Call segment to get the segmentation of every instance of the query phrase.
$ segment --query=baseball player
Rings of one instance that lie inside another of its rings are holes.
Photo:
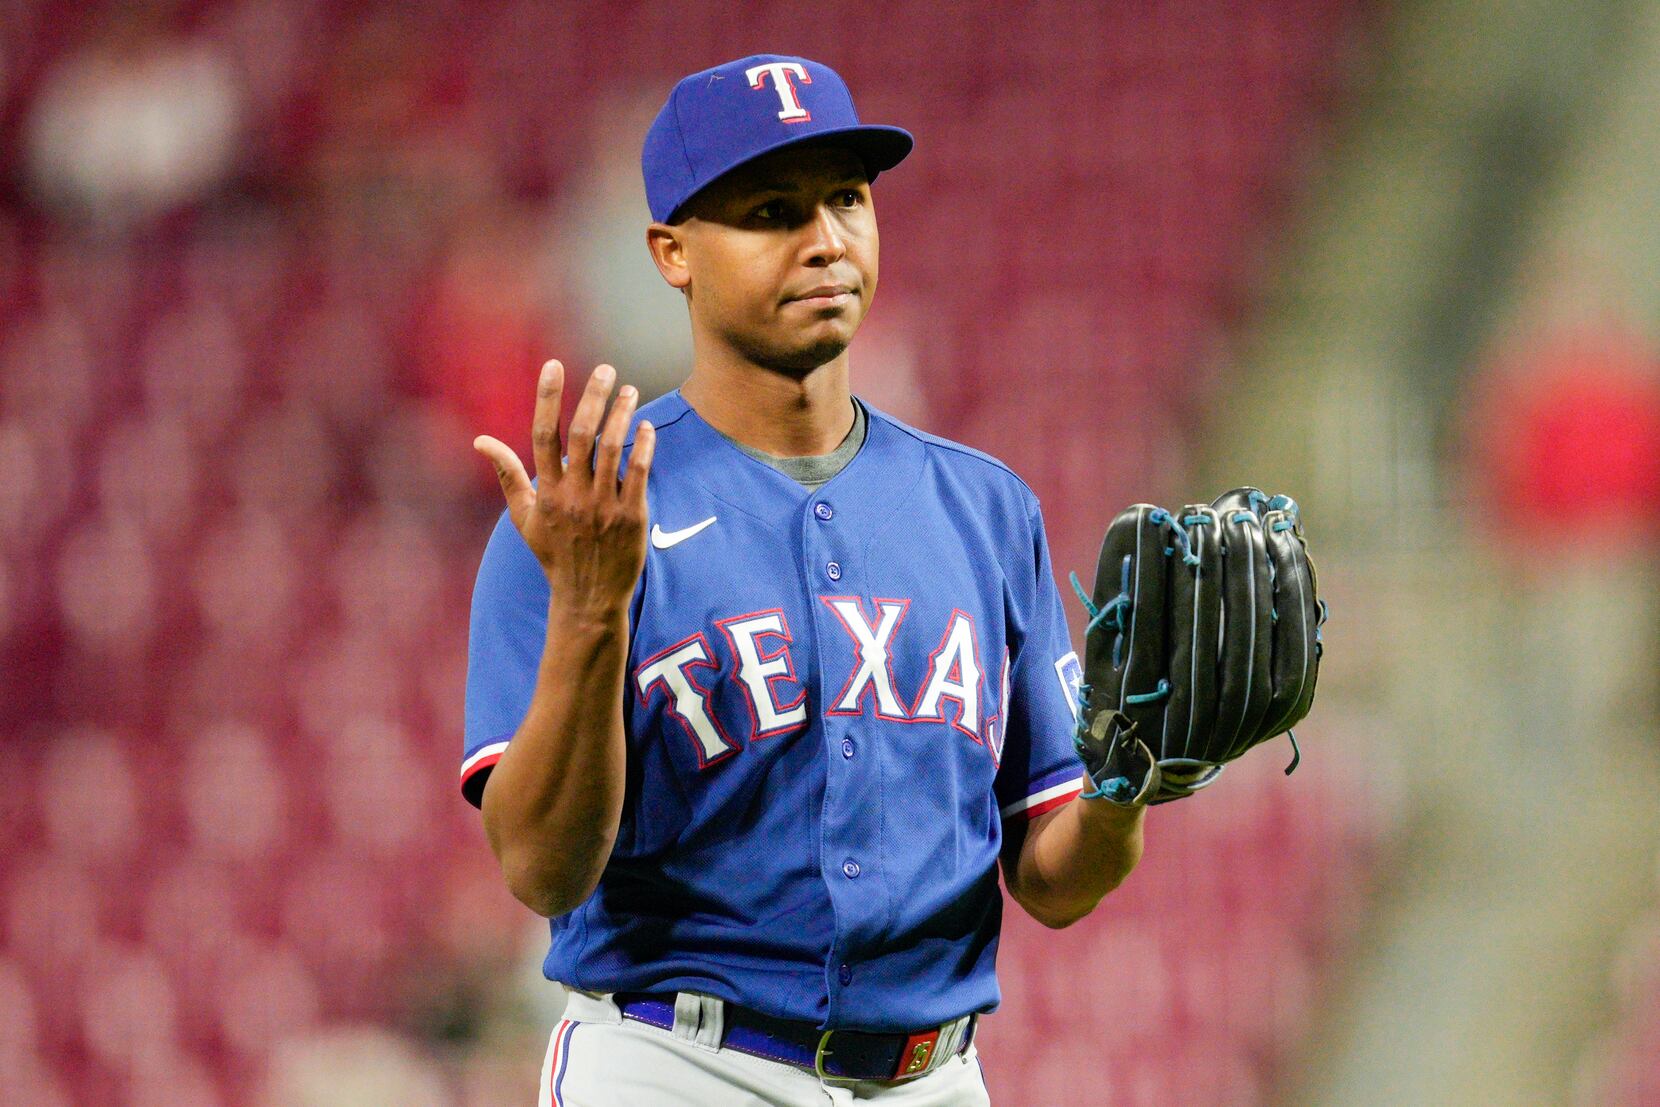
[[[912,149],[907,131],[860,123],[845,83],[828,67],[800,57],[753,56],[694,74],[677,83],[643,143],[651,258],[687,302],[696,358],[682,388],[637,409],[637,392],[603,364],[587,378],[566,435],[559,428],[565,367],[548,361],[536,386],[533,481],[510,448],[483,435],[474,444],[494,464],[508,505],[486,546],[473,595],[462,780],[515,897],[551,920],[545,975],[570,989],[543,1066],[540,1103],[571,1107],[881,1102],[958,1107],[989,1102],[973,1045],[976,1017],[999,1004],[994,968],[1003,903],[997,877],[1026,912],[1053,928],[1081,919],[1134,868],[1142,849],[1143,804],[1115,802],[1086,776],[1073,735],[1080,679],[1034,493],[994,458],[902,424],[850,395],[849,347],[878,287],[878,233],[870,183]]]

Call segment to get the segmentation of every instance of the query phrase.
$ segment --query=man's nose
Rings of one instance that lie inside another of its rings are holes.
[[[805,230],[807,235],[808,265],[828,265],[840,260],[845,255],[846,249],[839,225],[833,213],[827,205],[819,205]]]

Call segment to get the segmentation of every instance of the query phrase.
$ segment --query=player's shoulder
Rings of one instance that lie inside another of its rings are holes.
[[[928,456],[933,464],[950,473],[953,479],[976,485],[988,492],[1009,497],[1030,510],[1035,510],[1038,498],[1028,484],[1004,462],[987,452],[917,428],[861,400],[870,418],[913,440]]]
[[[641,421],[649,420],[659,435],[673,434],[676,426],[684,423],[691,410],[690,405],[682,398],[678,389],[674,389],[640,406],[634,414],[628,437],[625,445],[631,446],[636,431]]]

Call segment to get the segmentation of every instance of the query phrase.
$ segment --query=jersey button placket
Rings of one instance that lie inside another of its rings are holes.
[[[820,826],[820,856],[835,915],[835,931],[826,965],[831,1017],[838,1017],[843,1005],[839,995],[853,980],[852,934],[869,929],[887,902],[855,857],[870,848],[871,793],[877,782],[866,777],[874,767],[866,756],[855,758],[856,746],[848,733],[854,720],[826,711],[820,720],[825,755],[844,768],[828,773]],[[810,499],[801,518],[799,537],[803,566],[819,566],[817,601],[839,598],[858,587],[856,568],[845,560],[854,551],[839,541],[842,516],[828,500]],[[856,648],[838,614],[827,602],[814,602],[812,615],[824,664],[820,667],[821,695],[828,700],[836,695],[857,662]]]

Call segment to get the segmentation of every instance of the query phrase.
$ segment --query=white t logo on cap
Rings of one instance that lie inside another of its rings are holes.
[[[805,84],[812,83],[810,76],[801,64],[793,62],[772,62],[746,69],[745,76],[753,89],[762,89],[765,85],[766,75],[771,74],[782,108],[777,117],[784,122],[798,122],[811,120],[810,112],[801,105],[790,77],[791,72]]]

